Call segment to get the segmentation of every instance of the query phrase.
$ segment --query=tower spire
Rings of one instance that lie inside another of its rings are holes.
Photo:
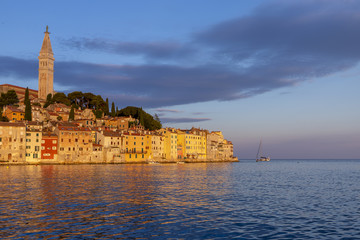
[[[42,45],[38,59],[39,59],[39,84],[38,97],[41,99],[46,99],[46,98],[49,93],[54,94],[53,85],[54,61],[54,55],[52,49],[50,38],[48,30],[48,26],[46,26],[46,30]]]

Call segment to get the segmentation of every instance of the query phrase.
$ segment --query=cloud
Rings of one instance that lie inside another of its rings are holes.
[[[209,118],[162,118],[160,119],[162,123],[185,123],[200,122],[212,120]]]
[[[172,109],[161,109],[157,108],[159,109],[154,109],[154,111],[164,113],[164,112],[167,113],[165,112],[170,113],[180,113],[183,111]]]
[[[139,55],[149,59],[174,59],[188,57],[192,55],[196,52],[196,49],[188,45],[173,41],[147,42],[132,42],[116,41],[107,39],[95,38],[97,39],[83,38],[73,38],[69,39],[62,39],[61,42],[63,45],[68,47],[83,51],[85,50],[106,52],[108,53],[122,55],[126,54],[131,55]]]
[[[360,1],[349,1],[322,0],[311,0],[293,1],[281,0],[279,1],[266,1],[249,15],[223,22],[193,34],[190,41],[185,43],[164,41],[152,42],[127,42],[111,40],[80,38],[63,41],[66,46],[82,50],[117,54],[140,55],[147,59],[147,62],[136,65],[124,65],[118,64],[110,65],[81,62],[55,62],[55,83],[72,91],[78,90],[99,94],[112,100],[119,106],[135,105],[143,107],[156,108],[210,101],[227,101],[250,97],[280,88],[290,87],[307,80],[328,75],[351,68],[358,64],[360,59],[360,32],[357,28],[360,24]],[[0,76],[11,76],[37,78],[37,62],[7,57],[0,57]]]

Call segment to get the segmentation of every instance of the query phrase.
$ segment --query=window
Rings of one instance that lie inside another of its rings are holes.
[[[55,144],[58,142],[55,140],[53,140],[52,143]]]
[[[42,145],[41,150],[45,150],[45,147],[43,146]]]
[[[39,146],[35,146],[35,151],[39,151]]]
[[[53,145],[52,150],[56,150],[56,148],[58,147],[54,146]]]

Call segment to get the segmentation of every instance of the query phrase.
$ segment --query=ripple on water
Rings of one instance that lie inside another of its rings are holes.
[[[252,162],[208,164],[188,164],[180,166],[173,164],[156,166],[146,165],[86,165],[58,166],[15,166],[10,169],[0,167],[0,238],[28,239],[41,238],[56,239],[60,238],[73,239],[195,239],[349,239],[358,237],[360,233],[360,212],[357,201],[360,194],[360,184],[353,184],[360,181],[358,162],[320,161],[300,162],[296,164],[290,161],[274,161],[269,164],[261,165]]]

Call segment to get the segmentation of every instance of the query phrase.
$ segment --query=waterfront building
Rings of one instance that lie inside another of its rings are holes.
[[[106,162],[106,158],[105,160],[104,155],[103,147],[102,145],[93,143],[93,151],[91,156],[90,161],[94,163],[102,163]]]
[[[178,146],[178,154],[180,158],[183,154],[183,159],[194,159],[205,160],[206,158],[206,131],[195,128],[193,128],[189,130],[178,130],[179,143]]]
[[[221,131],[214,131],[212,132],[207,134],[207,158],[210,160],[220,159],[222,154],[220,154],[219,150],[219,146],[223,143],[224,139],[223,135]]]
[[[47,95],[50,94],[54,95],[53,85],[54,69],[54,55],[52,49],[48,30],[48,26],[47,25],[42,45],[39,55],[38,60],[39,58],[39,83],[38,98],[45,100],[46,100]]]
[[[206,142],[207,137],[206,139],[207,132],[206,130],[202,130],[198,128],[192,128],[190,131],[190,133],[194,135],[194,147],[196,154],[197,159],[207,159],[206,150],[207,143]]]
[[[164,140],[164,155],[165,159],[170,160],[176,160],[177,158],[177,149],[178,145],[177,132],[174,128],[167,128],[165,129],[161,129],[161,131],[159,131],[163,134]]]
[[[42,133],[41,148],[41,161],[43,162],[47,162],[51,163],[52,162],[57,162],[58,150],[58,136],[55,134],[51,132],[44,132]]]
[[[178,130],[177,131],[177,140],[178,138],[177,145],[177,158],[180,159],[184,159],[186,158],[185,147],[185,138],[186,136],[184,131]]]
[[[34,122],[28,122],[26,125],[26,149],[25,154],[26,162],[35,163],[36,163],[40,162],[41,158],[41,150],[42,130],[42,126],[40,123]]]
[[[151,134],[153,135],[147,135],[145,136],[149,136],[151,140],[151,147],[148,149],[151,150],[150,156],[152,156],[152,160],[153,159],[157,161],[162,160],[160,159],[164,158],[164,138],[162,135],[155,133]]]
[[[219,145],[220,158],[223,159],[229,159],[233,158],[233,145],[231,141],[226,141],[228,140],[224,139],[222,144]]]
[[[59,162],[71,163],[78,162],[89,162],[90,160],[93,149],[92,142],[92,137],[91,130],[88,128],[67,126],[63,126],[59,124],[59,126],[55,128],[55,134],[58,135],[58,158]]]
[[[0,161],[5,162],[16,162],[20,163],[25,162],[25,140],[26,128],[24,123],[20,123],[0,122]]]
[[[124,133],[125,149],[125,161],[128,162],[143,162],[147,161],[151,158],[149,149],[150,149],[151,143],[150,139],[145,136],[144,134],[130,133]]]
[[[103,147],[103,158],[104,162],[118,162],[123,161],[125,157],[122,150],[124,144],[123,137],[119,132],[111,131],[102,131],[97,133],[97,142],[95,142]]]

